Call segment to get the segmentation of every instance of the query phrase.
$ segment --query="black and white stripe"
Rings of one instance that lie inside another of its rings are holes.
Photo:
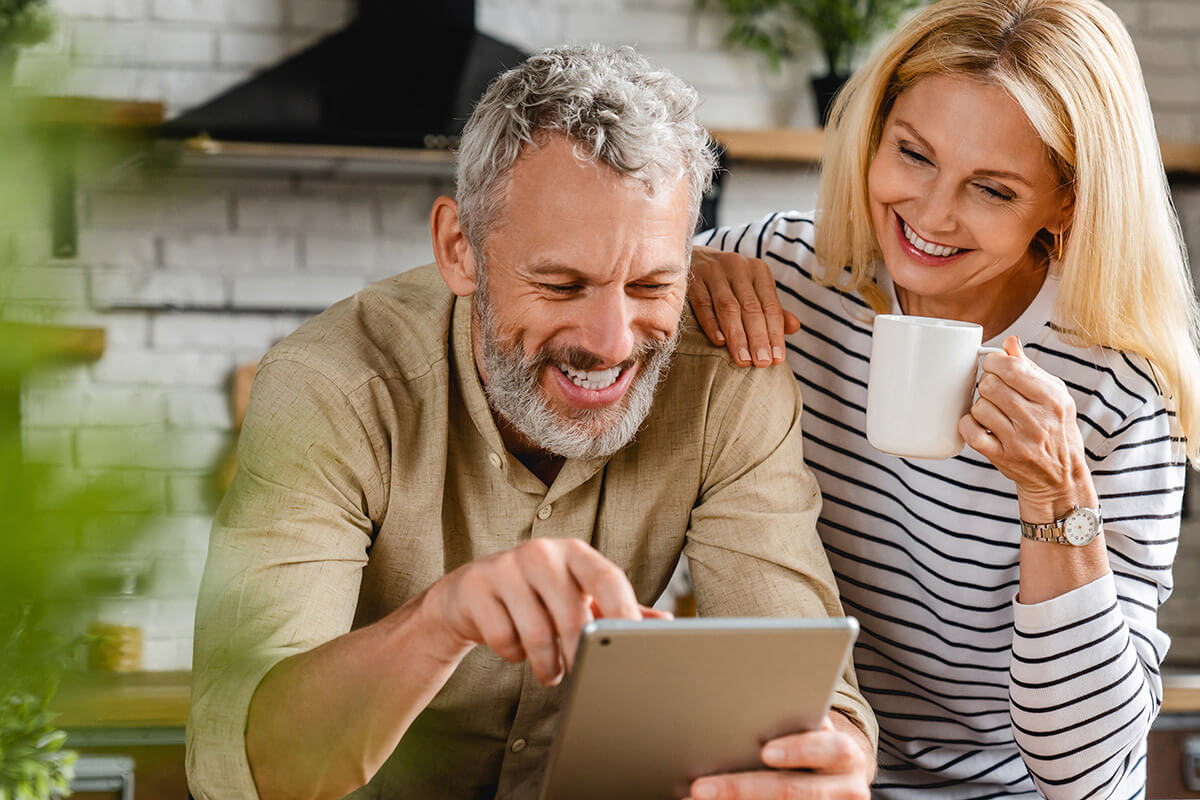
[[[814,282],[813,216],[789,211],[754,224],[702,233],[696,241],[764,259],[774,274],[783,306],[801,319],[803,329],[788,338],[788,361],[803,390],[805,453],[824,494],[819,526],[849,614],[858,617],[863,631],[855,655],[859,681],[881,724],[880,769],[873,793],[880,798],[1132,798],[1144,796],[1146,735],[1162,700],[1159,666],[1170,640],[1156,625],[1156,610],[1171,592],[1171,566],[1178,537],[1184,466],[1180,431],[1150,367],[1143,359],[1103,348],[1080,348],[1067,343],[1051,320],[1057,280],[1050,277],[1028,310],[1001,336],[1020,335],[1030,358],[1065,381],[1077,404],[1086,451],[1102,504],[1112,575],[1042,604],[1017,605],[1019,529],[1014,485],[971,448],[946,461],[908,460],[879,453],[864,438],[871,312],[861,296]]]

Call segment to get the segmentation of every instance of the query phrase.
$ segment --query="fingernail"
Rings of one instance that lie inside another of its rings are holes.
[[[738,360],[742,362],[747,362],[751,360],[750,355],[748,349],[743,348],[738,351]]]
[[[695,788],[693,792],[693,797],[697,800],[714,800],[717,796],[717,791],[716,787],[708,783],[700,783]]]
[[[781,748],[772,746],[764,749],[762,756],[765,762],[782,762],[786,756],[785,752]]]
[[[757,352],[757,361],[762,362],[769,362],[771,358],[770,354],[766,348],[760,348]]]
[[[784,353],[783,348],[779,347],[773,347],[773,353],[774,359],[778,360],[782,360],[784,357]]]
[[[724,335],[719,332],[716,335],[716,342],[719,344],[724,344],[725,340]]]

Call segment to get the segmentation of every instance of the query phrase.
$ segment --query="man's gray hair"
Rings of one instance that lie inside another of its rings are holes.
[[[699,98],[694,90],[669,71],[657,69],[630,47],[614,49],[595,44],[546,49],[498,77],[479,101],[465,127],[457,157],[457,198],[459,219],[467,239],[481,257],[484,242],[502,207],[512,169],[525,147],[539,145],[539,137],[547,133],[563,134],[575,142],[578,156],[598,161],[622,175],[642,181],[651,193],[686,176],[689,182],[692,217],[697,213],[701,196],[711,185],[716,159],[711,139],[695,117]]]

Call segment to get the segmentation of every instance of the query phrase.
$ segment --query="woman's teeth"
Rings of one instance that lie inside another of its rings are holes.
[[[962,252],[963,248],[956,248],[929,243],[917,235],[906,223],[901,220],[904,234],[907,240],[917,249],[927,254],[940,257],[950,256]]]
[[[622,367],[613,367],[602,370],[591,371],[577,370],[564,363],[559,362],[557,366],[576,386],[594,391],[607,388],[615,382],[622,372]]]

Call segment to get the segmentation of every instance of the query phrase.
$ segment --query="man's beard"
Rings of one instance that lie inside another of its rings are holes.
[[[663,378],[680,337],[682,320],[669,340],[650,339],[639,344],[629,358],[621,364],[622,370],[638,366],[639,370],[621,399],[607,407],[592,409],[574,409],[564,414],[555,409],[540,383],[540,376],[547,365],[556,370],[560,362],[579,370],[592,370],[602,361],[582,348],[546,346],[530,357],[519,342],[504,342],[487,295],[486,285],[481,281],[474,295],[475,320],[479,330],[479,354],[486,374],[485,391],[490,407],[537,447],[564,458],[577,459],[608,457],[631,442],[650,411],[657,387]]]

